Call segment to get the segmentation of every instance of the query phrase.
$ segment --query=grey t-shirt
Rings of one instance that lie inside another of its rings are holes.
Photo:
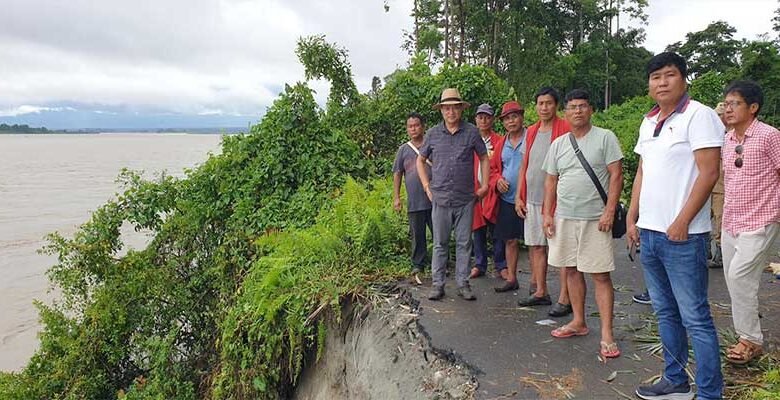
[[[543,132],[539,131],[536,136],[534,141],[531,147],[526,174],[527,196],[527,202],[536,205],[542,205],[544,194],[544,185],[546,174],[542,168],[548,151],[551,145],[550,139],[553,131]]]
[[[407,196],[407,212],[425,211],[432,208],[431,202],[425,193],[419,177],[416,165],[417,154],[406,142],[398,148],[393,167],[393,173],[399,172],[404,175],[404,179]],[[430,167],[426,165],[427,171],[430,177]]]
[[[569,138],[570,132],[554,140],[549,150],[544,163],[544,169],[548,174],[558,176],[556,216],[567,219],[590,220],[596,220],[600,218],[604,208],[604,204],[594,184],[581,164],[574,151]],[[613,132],[594,126],[585,136],[577,140],[578,145],[586,159],[591,166],[605,191],[609,192],[609,174],[607,170],[608,165],[623,158],[618,140]]]

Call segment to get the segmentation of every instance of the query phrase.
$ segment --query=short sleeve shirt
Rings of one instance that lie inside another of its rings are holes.
[[[429,159],[433,162],[431,181],[429,187],[433,197],[433,202],[440,206],[447,207],[462,207],[475,199],[473,175],[474,171],[474,154],[481,156],[487,154],[487,150],[476,126],[467,122],[461,122],[459,128],[454,134],[449,132],[443,122],[427,130],[425,142],[420,151],[422,156]]]
[[[397,152],[393,167],[393,173],[401,173],[404,177],[405,186],[407,195],[407,212],[413,212],[422,211],[431,209],[432,205],[425,192],[419,177],[416,165],[417,153],[410,146],[409,141],[400,146]],[[430,177],[430,167],[426,164],[426,169]]]
[[[527,157],[529,157],[526,175],[528,204],[542,205],[544,194],[544,185],[546,174],[543,169],[543,164],[547,154],[551,145],[551,139],[552,131],[543,132],[539,131]]]
[[[733,130],[727,134],[722,155],[725,180],[725,190],[723,220],[723,229],[731,235],[736,236],[741,233],[754,231],[773,223],[780,222],[780,131],[769,125],[755,119],[747,129],[742,144],[738,142]],[[741,157],[743,161],[741,169],[736,167],[735,162],[737,158],[736,147],[741,144],[743,148]]]
[[[695,181],[699,173],[694,156],[694,151],[706,148],[720,148],[724,141],[724,127],[715,111],[694,100],[690,100],[685,104],[678,105],[676,113],[669,116],[657,136],[655,134],[659,116],[655,109],[645,116],[640,127],[639,138],[634,150],[641,157],[643,174],[639,203],[639,215],[637,227],[664,233],[677,217],[690,196]],[[689,234],[711,232],[710,213],[711,204],[709,198],[689,224]]]
[[[502,177],[509,182],[509,189],[506,193],[501,193],[501,199],[505,202],[513,204],[517,188],[517,180],[522,163],[525,151],[525,145],[526,133],[524,129],[515,147],[513,148],[509,135],[506,135],[501,155],[502,169]]]
[[[551,145],[544,163],[544,169],[547,174],[558,176],[556,216],[560,218],[582,220],[598,220],[602,215],[605,204],[592,181],[576,155],[569,138],[572,133],[567,133],[556,139]],[[595,126],[582,138],[577,139],[578,146],[595,173],[605,191],[609,188],[609,173],[606,166],[623,158],[619,142],[613,132]]]

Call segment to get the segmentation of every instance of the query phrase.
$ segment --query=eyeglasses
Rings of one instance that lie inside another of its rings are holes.
[[[565,107],[567,111],[579,111],[577,110],[583,111],[587,110],[591,106],[588,104],[579,104],[575,105],[570,105]]]
[[[731,108],[733,109],[744,103],[743,101],[735,100],[731,100],[733,101],[728,101],[723,103],[725,108]]]
[[[743,166],[743,153],[744,149],[742,144],[735,146],[735,153],[737,154],[737,158],[736,158],[734,163],[735,167],[740,168]]]

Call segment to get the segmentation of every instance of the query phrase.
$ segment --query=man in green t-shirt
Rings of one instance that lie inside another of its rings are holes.
[[[611,232],[615,209],[622,189],[622,154],[618,140],[613,132],[591,125],[593,111],[587,91],[576,89],[567,94],[564,101],[566,118],[572,131],[558,138],[552,143],[545,160],[543,168],[546,173],[543,215],[543,228],[549,244],[549,265],[567,269],[567,282],[573,313],[573,321],[550,332],[555,338],[565,338],[589,334],[584,312],[586,288],[584,273],[591,275],[595,288],[595,296],[601,319],[601,341],[600,354],[607,358],[619,357],[620,351],[614,339],[612,326],[614,294],[610,273],[615,269],[613,253],[614,247]],[[605,204],[592,180],[577,155],[571,137],[575,138],[577,146],[608,195]]]

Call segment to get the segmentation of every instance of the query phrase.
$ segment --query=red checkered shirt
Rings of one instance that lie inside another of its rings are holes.
[[[738,143],[734,129],[727,133],[722,155],[724,169],[725,199],[723,217],[723,229],[733,236],[743,232],[750,232],[775,222],[780,222],[780,130],[755,119],[746,131],[743,143],[743,164],[741,168],[735,167],[735,161],[738,157],[735,150]]]

